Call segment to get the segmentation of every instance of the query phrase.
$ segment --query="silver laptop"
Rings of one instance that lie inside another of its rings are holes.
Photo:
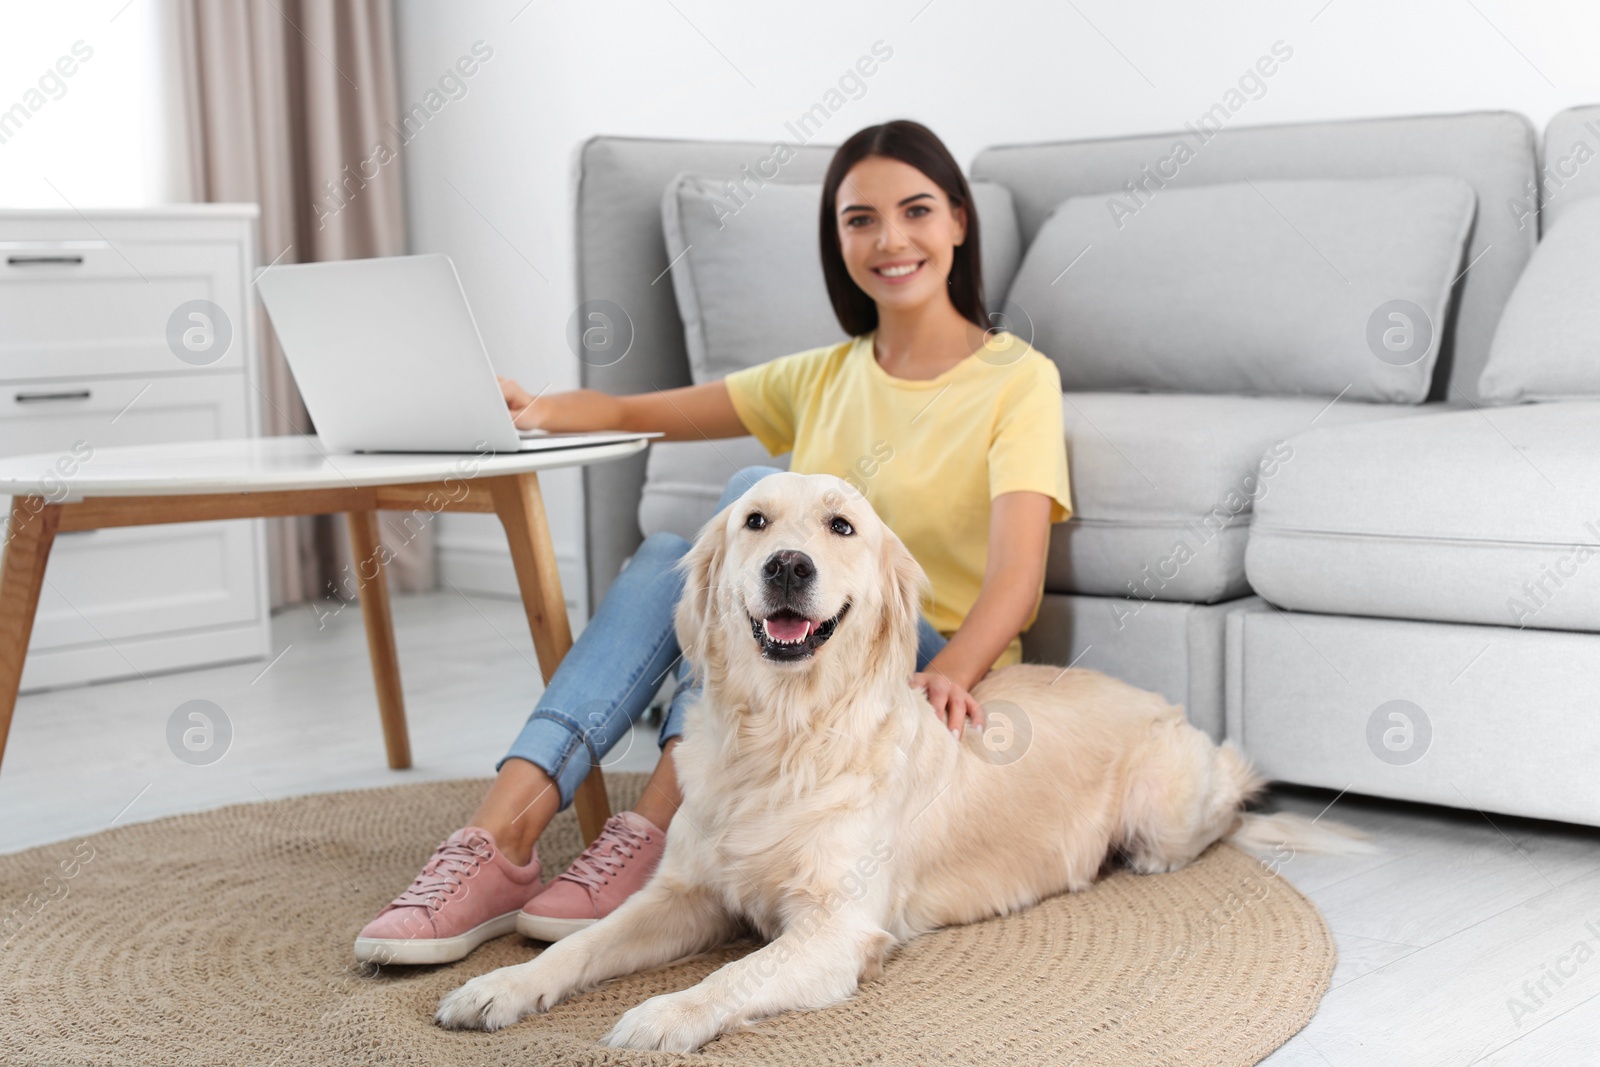
[[[661,436],[632,432],[554,433],[518,430],[505,404],[483,342],[452,261],[441,253],[269,267],[258,275],[256,283],[318,435],[327,446],[338,451],[401,452],[508,452],[568,448]]]

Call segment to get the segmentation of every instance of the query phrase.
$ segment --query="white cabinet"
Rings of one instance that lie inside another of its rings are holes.
[[[0,455],[49,453],[68,494],[73,470],[92,466],[95,450],[119,445],[250,437],[258,433],[255,303],[249,285],[256,263],[256,206],[202,204],[111,211],[0,211]],[[260,519],[122,528],[58,535],[49,561],[22,681],[24,691],[264,656],[271,646],[264,527]]]

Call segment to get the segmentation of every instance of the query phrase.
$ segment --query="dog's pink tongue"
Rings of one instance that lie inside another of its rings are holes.
[[[809,622],[806,618],[794,617],[773,617],[766,620],[767,631],[771,637],[782,642],[791,643],[799,641],[806,637],[809,629]]]

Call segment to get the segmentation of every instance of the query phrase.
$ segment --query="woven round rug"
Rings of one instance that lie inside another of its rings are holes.
[[[1058,896],[1020,914],[936,932],[903,947],[851,1001],[825,1010],[779,1016],[715,1039],[693,1056],[608,1049],[595,1044],[625,1010],[653,995],[684,988],[757,945],[750,941],[608,984],[495,1034],[444,1031],[430,1021],[438,998],[471,977],[530,958],[543,946],[513,933],[446,967],[364,969],[352,961],[352,938],[371,915],[409,882],[432,847],[469,818],[488,780],[465,780],[311,796],[172,817],[1,857],[0,1044],[6,1063],[147,1065],[542,1064],[949,1064],[1254,1065],[1308,1022],[1331,979],[1336,949],[1316,907],[1261,862],[1231,845],[1218,844],[1178,873],[1142,876],[1116,866],[1089,891]],[[558,817],[540,841],[546,874],[564,869],[581,845],[571,810]],[[643,784],[643,775],[608,775],[613,808],[631,806]]]

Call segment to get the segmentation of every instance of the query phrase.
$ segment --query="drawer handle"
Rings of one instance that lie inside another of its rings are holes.
[[[88,388],[79,390],[50,392],[17,393],[14,398],[17,403],[24,403],[59,400],[88,400],[91,396],[91,392]]]
[[[13,266],[48,265],[81,265],[85,259],[82,255],[64,254],[21,254],[7,256],[7,264]]]

